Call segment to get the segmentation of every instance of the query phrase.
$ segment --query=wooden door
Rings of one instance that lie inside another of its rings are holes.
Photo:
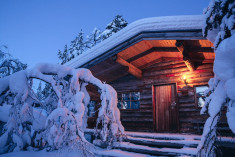
[[[153,108],[154,126],[154,130],[158,132],[177,132],[178,130],[178,108],[176,100],[176,84],[169,84],[165,85],[159,85],[153,86]]]

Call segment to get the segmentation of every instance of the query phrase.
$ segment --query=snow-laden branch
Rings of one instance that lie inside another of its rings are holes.
[[[210,41],[214,43],[216,56],[215,54],[214,69],[215,77],[209,81],[209,90],[205,94],[207,95],[206,102],[205,106],[202,108],[201,113],[208,113],[210,117],[207,120],[204,126],[203,134],[201,140],[201,142],[198,146],[199,156],[213,156],[213,152],[215,155],[216,149],[215,145],[216,135],[216,128],[220,117],[220,113],[223,107],[227,105],[227,121],[229,126],[231,130],[235,133],[235,124],[234,120],[235,116],[235,67],[235,43],[235,20],[234,16],[235,2],[228,0],[211,0],[211,1],[205,13],[205,17],[203,29],[203,33]]]
[[[91,84],[97,87],[100,90],[101,104],[98,117],[97,124],[102,123],[102,127],[101,132],[98,132],[99,136],[104,143],[110,143],[110,141],[116,141],[120,140],[121,135],[124,134],[124,129],[120,121],[120,113],[117,107],[117,93],[110,85],[102,83],[101,81],[93,76],[89,70],[81,68],[82,69],[75,69],[66,66],[49,64],[39,64],[31,69],[18,72],[11,75],[11,76],[0,79],[0,103],[12,105],[12,108],[9,119],[6,125],[4,133],[0,138],[0,143],[4,143],[0,147],[6,149],[12,142],[16,144],[11,150],[21,150],[31,146],[36,146],[41,148],[60,149],[66,146],[74,145],[76,143],[86,142],[84,135],[84,130],[87,125],[87,117],[88,105],[90,101],[90,97],[86,89],[86,84]],[[32,97],[32,95],[36,96],[31,88],[30,81],[33,77],[44,81],[50,84],[54,91],[56,96],[53,101],[58,103],[54,107],[52,103],[43,103],[50,107],[53,110],[48,110],[42,106],[38,107],[44,114],[42,115],[37,112],[34,112],[34,104],[39,102],[37,98]],[[38,114],[47,119],[41,122],[36,118]],[[10,143],[6,141],[7,137],[13,137],[13,139]]]

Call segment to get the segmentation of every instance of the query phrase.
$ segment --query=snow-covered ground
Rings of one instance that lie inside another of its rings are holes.
[[[1,157],[80,157],[81,153],[79,151],[75,152],[77,151],[70,152],[66,151],[58,151],[48,152],[41,150],[43,151],[34,152],[36,151],[28,151],[14,152],[1,155],[0,156]],[[133,153],[119,150],[115,149],[111,150],[99,149],[98,148],[94,155],[97,157],[105,156],[108,157],[150,157],[150,155],[141,154],[137,153]]]

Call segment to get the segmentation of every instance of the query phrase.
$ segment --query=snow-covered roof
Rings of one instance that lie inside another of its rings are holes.
[[[132,37],[139,34],[139,33],[144,32],[168,31],[172,31],[177,30],[177,31],[184,30],[191,30],[202,29],[203,17],[202,15],[185,15],[183,16],[172,16],[156,17],[141,19],[134,22],[130,24],[126,27],[102,42],[84,52],[70,61],[65,64],[67,65],[76,68],[80,67],[88,62],[101,55],[109,50],[126,41]]]

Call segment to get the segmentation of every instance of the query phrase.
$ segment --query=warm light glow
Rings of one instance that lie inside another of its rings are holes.
[[[183,75],[183,80],[186,86],[187,86],[188,83],[186,79],[186,75]]]

